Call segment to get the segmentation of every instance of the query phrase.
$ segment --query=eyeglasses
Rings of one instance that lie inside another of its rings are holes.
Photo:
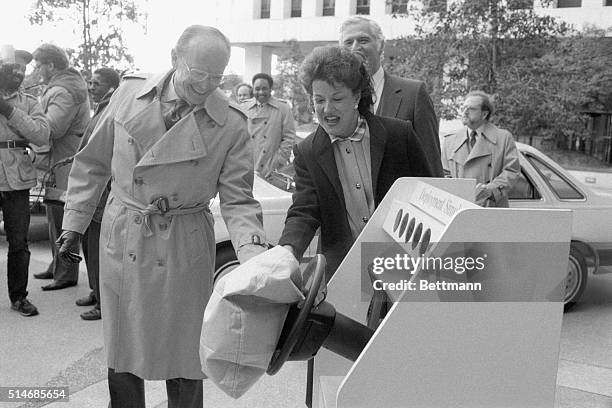
[[[460,112],[466,112],[464,111],[472,112],[476,112],[481,110],[481,108],[479,107],[463,106],[460,108]]]
[[[200,83],[207,81],[210,81],[211,83],[218,84],[222,82],[224,78],[224,74],[215,74],[209,73],[205,71],[189,67],[186,61],[183,58],[182,61],[187,69],[190,78],[193,82]]]

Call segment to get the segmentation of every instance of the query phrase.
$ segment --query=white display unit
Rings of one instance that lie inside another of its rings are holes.
[[[571,228],[571,210],[496,209],[482,208],[473,204],[475,180],[455,179],[404,178],[394,184],[368,223],[329,283],[327,300],[342,314],[364,324],[372,288],[361,283],[361,245],[367,242],[405,242],[408,228],[398,227],[398,210],[422,224],[422,232],[429,229],[432,243],[425,252],[431,256],[444,253],[450,243],[472,243],[481,250],[490,250],[486,271],[491,276],[485,289],[475,294],[468,293],[462,302],[450,301],[436,292],[410,291],[387,293],[394,303],[365,348],[354,363],[322,348],[314,359],[313,405],[320,408],[398,407],[431,408],[554,407],[563,304],[562,299],[567,268]],[[410,237],[407,252],[414,257],[421,254],[422,233],[414,243]],[[431,279],[430,272],[418,271],[411,279]],[[503,251],[497,243],[522,243],[535,245],[509,245]]]

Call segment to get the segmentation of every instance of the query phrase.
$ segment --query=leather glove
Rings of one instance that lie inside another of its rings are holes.
[[[12,113],[14,108],[2,97],[0,97],[0,114],[4,115],[7,119],[11,116]]]
[[[79,254],[79,246],[81,238],[81,234],[74,231],[64,230],[59,237],[56,242],[58,249],[59,258],[68,263],[78,263],[83,259]]]

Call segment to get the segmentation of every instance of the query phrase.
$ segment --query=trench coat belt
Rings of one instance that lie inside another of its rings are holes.
[[[143,218],[142,228],[144,237],[149,237],[153,235],[153,231],[151,227],[151,215],[156,214],[164,216],[169,216],[193,214],[202,212],[206,212],[210,213],[210,209],[208,203],[198,205],[193,207],[181,208],[168,208],[168,197],[161,196],[155,199],[149,204],[144,204],[126,195],[117,187],[111,184],[111,191],[122,203],[125,207],[132,211],[138,212]]]

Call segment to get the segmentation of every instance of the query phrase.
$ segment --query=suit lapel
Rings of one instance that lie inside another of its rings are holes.
[[[378,178],[381,165],[383,159],[387,135],[386,131],[381,122],[372,114],[368,114],[365,116],[368,124],[370,140],[371,173],[372,181],[372,191],[376,196]]]
[[[376,114],[382,116],[393,117],[397,117],[402,100],[402,89],[394,82],[392,77],[385,72],[383,90],[381,95],[381,99]]]
[[[315,157],[315,159],[332,185],[343,206],[345,206],[344,200],[344,196],[338,173],[332,146],[329,136],[320,125],[319,125],[313,139],[313,150]]]

